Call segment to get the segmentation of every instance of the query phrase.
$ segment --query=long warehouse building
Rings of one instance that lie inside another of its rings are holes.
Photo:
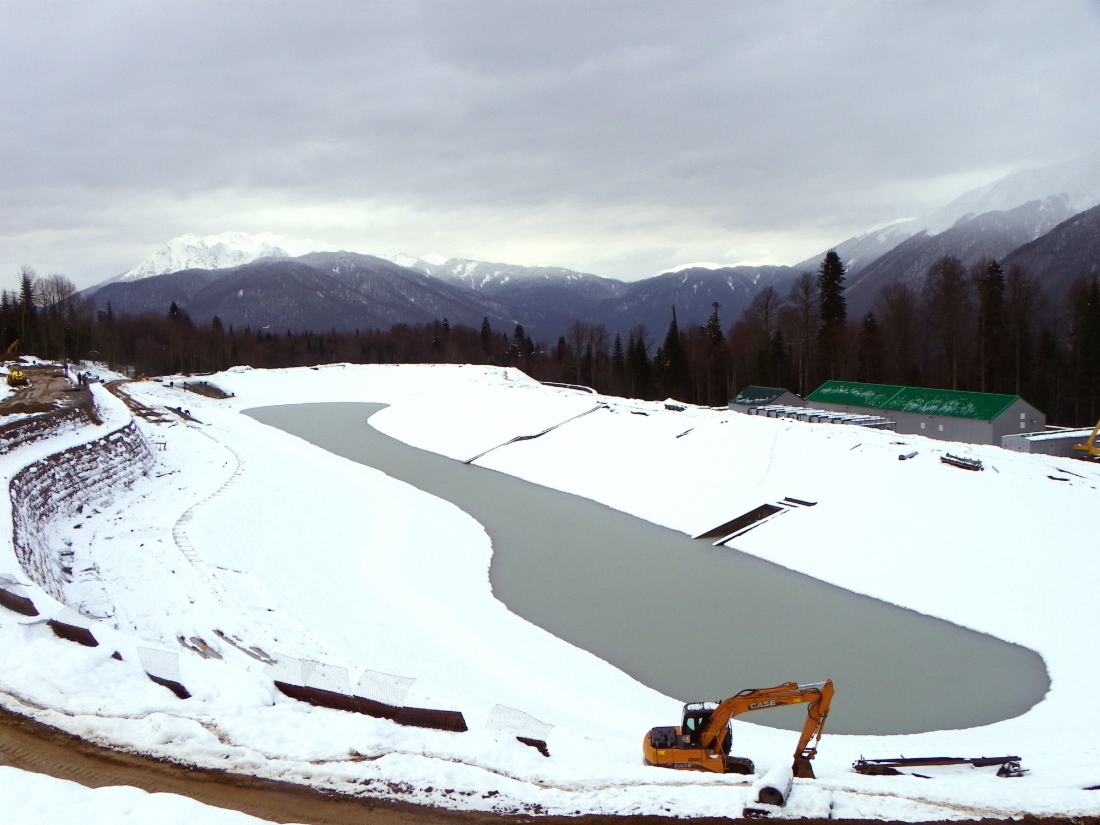
[[[1045,415],[1017,395],[970,392],[839,381],[830,380],[806,397],[806,402],[815,407],[842,412],[884,416],[896,422],[896,433],[917,434],[937,439],[973,443],[999,445],[1004,435],[1043,430],[1046,423]]]

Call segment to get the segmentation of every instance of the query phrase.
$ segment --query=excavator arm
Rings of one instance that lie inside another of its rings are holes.
[[[1100,431],[1100,421],[1098,421],[1087,441],[1082,444],[1074,445],[1073,449],[1084,452],[1090,456],[1100,458],[1100,446],[1097,445],[1097,438]]]
[[[700,736],[700,745],[707,750],[715,753],[724,748],[724,738],[730,736],[729,723],[732,718],[748,712],[796,704],[807,704],[807,717],[794,754],[793,773],[798,778],[815,778],[810,761],[815,757],[818,743],[823,732],[834,690],[830,679],[824,682],[800,685],[792,682],[770,688],[745,690],[719,704]]]

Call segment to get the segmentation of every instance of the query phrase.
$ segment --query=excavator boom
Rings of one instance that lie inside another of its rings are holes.
[[[1084,452],[1091,457],[1096,458],[1100,458],[1100,445],[1097,444],[1098,433],[1100,433],[1100,421],[1098,421],[1089,438],[1082,444],[1074,445],[1073,449],[1079,451]]]

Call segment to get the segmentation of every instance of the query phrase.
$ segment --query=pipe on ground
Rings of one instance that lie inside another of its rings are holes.
[[[753,786],[756,802],[781,807],[785,805],[791,791],[793,783],[793,773],[791,765],[780,763],[766,772],[763,777],[755,782]]]

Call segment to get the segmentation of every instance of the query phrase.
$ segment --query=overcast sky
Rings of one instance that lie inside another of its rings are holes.
[[[1011,171],[1056,162],[1095,150],[1100,132],[1100,1],[1084,2],[672,2],[265,2],[4,2],[0,11],[0,285],[13,287],[20,264],[68,275],[82,287],[120,273],[175,235],[233,230],[313,238],[363,252],[425,254],[563,266],[631,280],[690,261],[793,263],[880,223],[921,214]]]

